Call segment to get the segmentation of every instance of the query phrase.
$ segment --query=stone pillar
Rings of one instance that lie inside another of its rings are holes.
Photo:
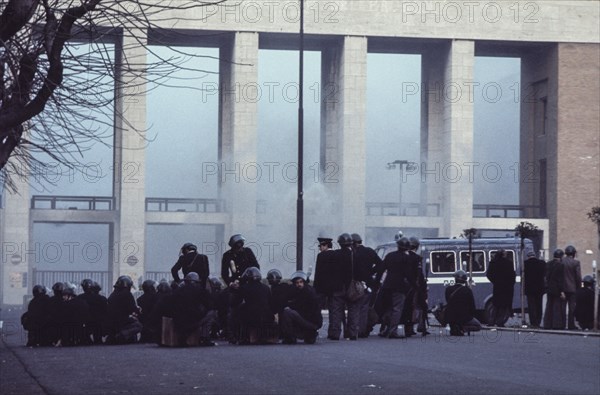
[[[257,69],[258,55],[258,33],[246,32],[235,32],[230,41],[220,48],[220,80],[219,139],[219,160],[221,164],[220,185],[220,193],[227,201],[227,207],[231,217],[231,224],[225,227],[225,241],[227,242],[231,234],[242,233],[249,241],[256,236],[257,217],[256,213],[257,195],[256,183],[246,181],[241,173],[244,166],[257,161],[257,123],[258,103],[254,98],[259,97],[250,90],[257,89],[258,75]]]
[[[2,225],[2,283],[2,294],[0,298],[1,304],[10,305],[23,305],[25,296],[31,293],[32,280],[29,278],[36,261],[41,259],[41,248],[33,245],[30,238],[30,212],[29,185],[27,181],[15,176],[14,182],[18,192],[12,193],[5,188],[3,192],[4,197]]]
[[[129,275],[136,285],[144,275],[145,237],[145,147],[148,143],[145,139],[146,119],[146,89],[144,78],[140,76],[146,61],[146,49],[130,35],[123,37],[122,46],[116,46],[117,66],[125,69],[119,69],[117,88],[118,95],[117,112],[123,115],[118,117],[115,131],[114,166],[114,192],[116,208],[119,212],[118,221],[114,230],[113,281],[120,275]],[[136,31],[135,34],[146,40],[146,31]],[[141,70],[135,70],[138,64]]]
[[[331,163],[339,170],[335,179],[331,178],[327,186],[337,201],[337,222],[335,233],[356,232],[364,236],[365,229],[366,169],[365,131],[366,105],[367,38],[363,37],[346,36],[339,45],[325,50],[322,56],[322,70],[323,100],[321,108],[321,164]]]
[[[472,92],[474,56],[474,42],[466,40],[453,40],[441,53],[431,54],[424,57],[424,74],[423,78],[427,79],[424,92],[425,105],[423,110],[427,112],[422,118],[424,122],[422,134],[422,161],[421,168],[422,176],[426,181],[426,191],[422,197],[427,196],[427,203],[439,203],[443,220],[439,235],[450,237],[459,236],[465,228],[471,227],[473,208],[473,185],[468,174],[473,172],[471,161],[473,157],[473,97]]]

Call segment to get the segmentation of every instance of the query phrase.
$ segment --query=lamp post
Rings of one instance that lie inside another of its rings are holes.
[[[303,87],[304,77],[303,73],[304,65],[304,0],[300,0],[300,23],[299,46],[299,94],[298,117],[298,164],[297,197],[297,216],[296,239],[296,270],[302,270],[303,266],[303,178],[303,143],[304,125],[303,102]]]
[[[402,216],[402,186],[404,179],[404,172],[405,166],[407,171],[411,171],[416,168],[414,163],[406,160],[395,160],[395,161],[387,163],[387,169],[390,170],[395,169],[398,165],[399,171],[399,201],[398,199],[399,207],[399,215]]]

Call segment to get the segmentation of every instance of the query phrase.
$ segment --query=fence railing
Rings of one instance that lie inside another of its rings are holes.
[[[155,271],[146,271],[144,278],[144,280],[153,280],[157,282],[164,280],[169,282],[174,279],[173,278],[171,274],[171,272]]]
[[[113,210],[114,206],[114,197],[88,196],[71,196],[33,195],[31,201],[31,208],[34,209],[83,210]]]
[[[424,206],[418,203],[404,203],[400,205],[397,203],[376,203],[370,202],[366,204],[366,214],[369,216],[419,216],[436,217],[440,216],[440,204],[428,204]]]
[[[533,205],[508,205],[486,204],[477,204],[473,206],[473,216],[481,218],[544,218],[546,214],[542,207]]]
[[[187,212],[220,213],[226,211],[226,205],[224,200],[220,199],[203,199],[169,198],[153,198],[145,198],[145,211],[152,212]]]
[[[112,292],[111,273],[107,271],[56,271],[40,270],[34,269],[32,273],[33,279],[33,285],[39,284],[51,288],[56,282],[69,282],[79,286],[83,279],[90,279],[97,282],[102,288],[102,293],[108,296]]]

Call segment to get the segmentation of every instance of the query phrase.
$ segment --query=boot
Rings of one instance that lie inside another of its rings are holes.
[[[393,339],[402,339],[406,337],[404,332],[404,328],[401,324],[400,326],[396,326],[392,327],[388,336],[388,338]]]

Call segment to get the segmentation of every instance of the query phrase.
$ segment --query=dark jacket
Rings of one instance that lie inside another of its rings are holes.
[[[365,281],[363,282],[368,283],[372,281],[370,269],[362,262],[356,258],[355,254],[352,248],[342,248],[338,250],[335,250],[332,260],[333,264],[329,279],[330,289],[331,292],[338,292],[347,289],[351,280]]]
[[[107,311],[107,327],[110,332],[114,332],[118,331],[131,322],[130,315],[138,313],[138,309],[134,298],[129,289],[125,288],[115,288],[115,289],[108,298]]]
[[[319,294],[330,295],[333,293],[334,282],[334,259],[335,251],[330,249],[318,253],[316,261],[313,284],[314,288]]]
[[[146,292],[138,298],[137,300],[137,304],[140,309],[139,321],[143,324],[145,324],[150,320],[150,316],[158,299],[158,293],[154,292]]]
[[[89,320],[88,322],[96,324],[102,323],[106,320],[107,310],[107,305],[108,303],[107,298],[99,294],[93,293],[84,293],[77,296],[77,298],[84,300],[87,304],[89,308]]]
[[[253,252],[250,248],[245,247],[240,251],[228,250],[223,254],[221,268],[221,277],[228,286],[232,282],[240,278],[240,277],[247,268],[252,267],[256,267],[260,269],[260,266]],[[234,263],[235,271],[232,271],[231,261]]]
[[[40,295],[35,297],[28,303],[27,316],[28,324],[31,329],[25,329],[28,330],[41,330],[48,325],[48,322],[50,318],[50,311],[49,309],[51,301],[50,297],[47,295]]]
[[[317,295],[315,291],[311,286],[306,284],[301,290],[295,287],[293,287],[288,305],[292,309],[296,311],[306,320],[315,325],[317,329],[322,327],[323,319]]]
[[[594,293],[593,289],[588,287],[584,287],[577,290],[576,294],[576,298],[575,317],[579,325],[583,329],[593,329],[594,311]],[[600,304],[598,308],[600,314]]]
[[[279,283],[271,286],[271,305],[273,309],[273,313],[280,314],[287,305],[292,295],[295,291],[295,287],[289,284],[285,283]]]
[[[512,308],[514,286],[516,279],[516,275],[513,264],[509,259],[496,255],[490,262],[486,275],[487,277],[493,285],[493,302],[494,306]]]
[[[524,263],[524,293],[529,296],[542,295],[545,293],[545,279],[546,263],[542,260],[533,257],[528,259]]]
[[[242,324],[249,325],[261,325],[265,323],[270,323],[274,321],[273,309],[271,305],[271,291],[269,287],[259,281],[252,281],[240,285],[239,289],[231,289],[233,296],[233,306],[237,306]]]
[[[471,289],[464,285],[460,284],[456,284],[446,288],[445,292],[445,296],[447,304],[445,312],[445,319],[450,325],[455,324],[464,324],[472,320],[476,311],[474,297]]]
[[[553,296],[560,296],[560,292],[564,292],[564,266],[560,259],[554,259],[546,263],[546,277],[547,291],[548,295]]]
[[[385,290],[407,293],[410,289],[416,285],[416,281],[414,269],[411,266],[410,259],[408,253],[404,251],[397,250],[386,255],[382,264],[379,269],[376,277],[376,281],[379,282],[385,271],[387,274],[382,287]]]
[[[209,273],[209,264],[208,257],[195,251],[191,251],[186,254],[181,255],[171,270],[172,275],[175,281],[179,282],[182,280],[179,276],[179,270],[181,270],[184,276],[191,272],[195,272],[199,275],[202,285],[205,286]]]
[[[570,256],[565,256],[562,260],[564,267],[564,293],[575,293],[581,286],[582,281],[580,261]]]
[[[362,271],[367,271],[366,282],[369,287],[373,288],[376,286],[375,281],[373,276],[376,272],[376,267],[379,267],[382,262],[382,260],[372,248],[361,245],[359,245],[354,248],[355,253],[354,258],[355,262],[360,266]]]
[[[174,291],[172,300],[173,306],[173,323],[176,330],[187,334],[197,328],[201,320],[205,317],[209,310],[214,309],[212,298],[210,294],[200,283],[187,283]]]

